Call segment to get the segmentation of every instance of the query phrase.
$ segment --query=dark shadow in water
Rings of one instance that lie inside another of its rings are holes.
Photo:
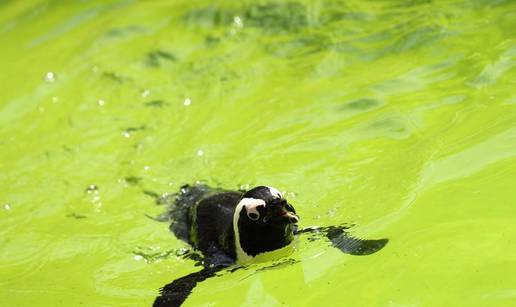
[[[165,101],[161,100],[154,100],[152,101],[146,102],[145,105],[146,106],[148,107],[161,108],[168,105]]]
[[[381,105],[381,102],[375,99],[371,98],[361,98],[347,103],[341,107],[341,110],[348,111],[366,111],[377,107]]]
[[[120,84],[126,81],[129,81],[130,79],[126,77],[120,75],[113,72],[103,72],[101,76],[104,78],[106,78]]]
[[[139,184],[143,178],[142,177],[132,176],[127,176],[129,177],[125,177],[124,179],[127,184],[134,186]]]
[[[160,50],[155,50],[148,53],[147,53],[145,62],[148,67],[152,67],[155,68],[160,67],[163,62],[173,62],[177,61],[177,58],[171,53],[166,51]]]
[[[78,214],[74,212],[73,213],[67,214],[66,217],[77,219],[83,219],[87,218],[87,216]]]
[[[140,125],[142,126],[133,127],[129,127],[123,130],[124,133],[130,133],[139,131],[143,131],[147,128],[146,127],[145,125]]]
[[[233,22],[235,16],[241,17],[244,21],[246,27],[260,28],[264,31],[278,33],[276,32],[297,31],[309,26],[307,10],[303,4],[295,2],[279,2],[254,3],[240,8],[221,6],[223,5],[212,5],[202,8],[197,8],[188,12],[187,14],[183,16],[183,21],[187,24],[208,27],[228,26]]]
[[[180,306],[186,299],[198,282],[204,281],[206,279],[215,276],[217,272],[223,269],[223,267],[206,267],[201,270],[187,275],[177,279],[161,288],[160,292],[160,296],[156,298],[153,304],[153,307],[167,307]]]
[[[108,37],[114,38],[115,37],[121,37],[130,35],[134,35],[136,33],[141,33],[139,34],[146,32],[146,30],[144,27],[136,25],[130,25],[126,27],[113,28],[107,31],[105,34]]]
[[[146,195],[154,198],[157,199],[161,196],[156,192],[148,190],[143,190],[143,193]],[[156,203],[159,204],[161,203]]]

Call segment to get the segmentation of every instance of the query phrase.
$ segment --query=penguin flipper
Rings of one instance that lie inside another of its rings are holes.
[[[350,228],[347,226],[328,226],[326,227],[310,227],[298,230],[297,234],[309,233],[317,235],[323,235],[331,241],[332,246],[337,248],[347,254],[360,256],[361,255],[369,255],[375,253],[383,248],[388,243],[388,239],[367,240],[353,237],[345,230]]]
[[[186,299],[198,283],[216,275],[217,272],[223,269],[223,267],[218,267],[205,267],[201,270],[187,275],[177,279],[161,288],[159,296],[154,300],[153,307],[173,307],[180,306]]]
[[[326,237],[331,241],[333,246],[341,250],[342,252],[353,255],[369,255],[375,253],[380,250],[388,243],[388,239],[384,238],[385,239],[370,240],[353,237],[344,231],[344,228],[340,227],[330,226],[326,232]]]

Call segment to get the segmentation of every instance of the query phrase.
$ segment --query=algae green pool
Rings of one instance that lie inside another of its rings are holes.
[[[353,223],[352,233],[363,238],[390,238],[388,246],[373,255],[360,257],[343,254],[323,240],[311,242],[301,239],[287,264],[264,271],[265,262],[199,283],[185,306],[515,306],[516,295],[516,1],[315,1],[296,2],[174,1],[5,1],[0,4],[0,243],[0,301],[2,306],[150,306],[159,287],[198,268],[178,255],[185,246],[168,231],[167,225],[147,218],[164,212],[144,191],[175,192],[183,184],[198,180],[228,188],[266,183],[285,191],[301,217],[301,226]]]

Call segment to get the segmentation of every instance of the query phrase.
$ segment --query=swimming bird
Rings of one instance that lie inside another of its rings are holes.
[[[333,246],[348,254],[363,255],[374,253],[384,247],[388,240],[363,240],[349,236],[345,231],[349,227],[343,226],[311,227],[298,229],[299,216],[294,208],[277,189],[267,186],[259,186],[246,191],[232,191],[214,188],[201,184],[183,186],[180,192],[167,199],[158,199],[158,202],[170,203],[169,209],[164,217],[171,222],[170,227],[175,236],[191,245],[194,249],[202,253],[202,270],[177,279],[163,287],[153,306],[158,307],[182,305],[197,283],[215,275],[219,271],[238,263],[246,263],[252,261],[256,256],[282,248],[290,244],[295,236],[308,233],[316,237],[325,236],[331,241]]]

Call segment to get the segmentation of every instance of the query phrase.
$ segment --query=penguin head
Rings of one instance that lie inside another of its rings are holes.
[[[249,224],[255,226],[274,227],[278,227],[282,228],[285,224],[294,224],[298,223],[299,219],[294,208],[284,199],[279,191],[272,187],[260,186],[252,189],[245,193],[242,200],[243,202],[243,212],[240,213],[240,218]]]
[[[251,256],[281,248],[289,244],[293,238],[293,233],[298,222],[299,218],[294,208],[284,199],[279,191],[271,187],[260,186],[247,191],[237,206],[234,217],[235,242],[237,253],[243,253],[243,256]]]

